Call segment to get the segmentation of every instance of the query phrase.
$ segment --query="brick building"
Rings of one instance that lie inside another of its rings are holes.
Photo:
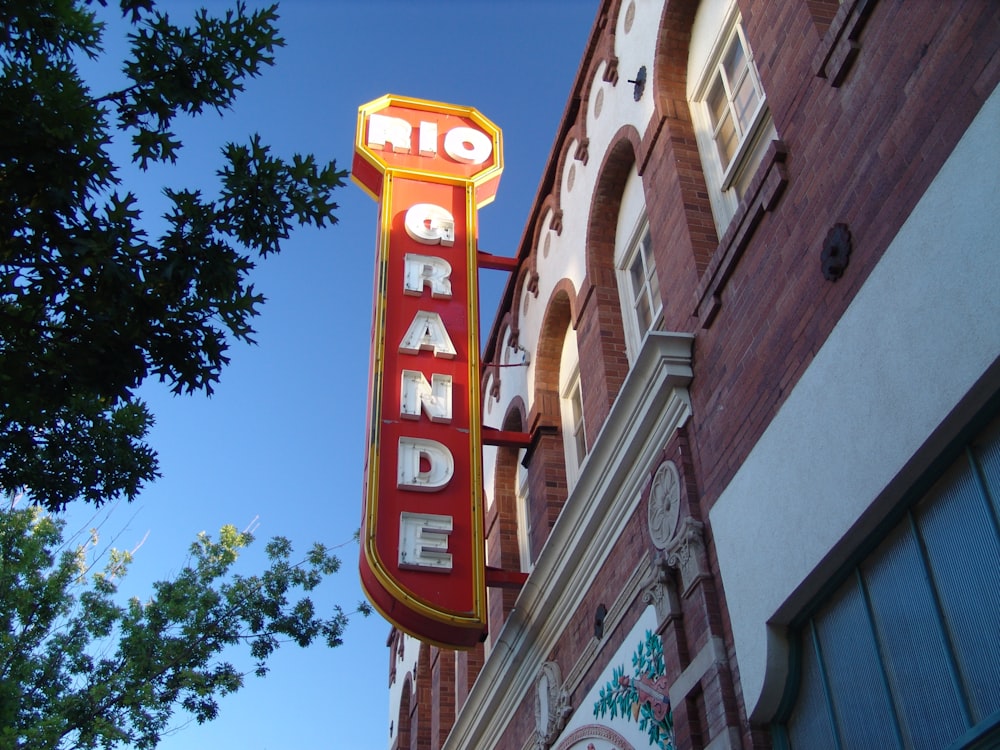
[[[447,652],[394,631],[390,637],[391,747],[401,750],[703,748],[993,747],[1000,743],[1000,336],[1000,6],[993,0],[605,0],[599,12],[519,248],[519,269],[512,274],[484,351],[483,414],[487,426],[531,435],[530,447],[485,449],[487,563],[530,574],[522,589],[490,589],[488,635],[470,652]]]

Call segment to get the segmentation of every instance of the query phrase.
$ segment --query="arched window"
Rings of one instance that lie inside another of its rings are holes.
[[[642,181],[633,164],[623,190],[615,237],[615,261],[629,363],[634,363],[647,332],[662,328],[662,301],[646,212]]]
[[[695,17],[688,60],[688,97],[706,183],[719,236],[724,234],[754,173],[770,141],[777,137],[752,51],[745,34],[738,8],[734,0],[704,0]]]

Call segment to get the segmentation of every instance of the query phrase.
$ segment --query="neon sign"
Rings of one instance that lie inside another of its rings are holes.
[[[379,203],[369,414],[360,570],[363,587],[372,604],[398,628],[426,641],[453,648],[471,648],[483,638],[486,618],[478,332],[477,210],[494,199],[502,167],[501,131],[475,109],[388,95],[359,108],[352,178]]]

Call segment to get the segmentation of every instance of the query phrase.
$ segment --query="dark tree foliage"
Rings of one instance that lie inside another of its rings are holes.
[[[130,28],[130,52],[122,65],[128,84],[113,92],[92,92],[78,71],[77,60],[100,58],[103,29],[90,2],[82,0],[6,0],[0,4],[0,492],[27,492],[33,501],[56,510],[77,499],[97,505],[116,497],[131,498],[158,473],[156,453],[145,441],[153,417],[135,392],[147,378],[156,377],[176,393],[213,392],[233,341],[253,342],[251,322],[263,300],[247,279],[256,259],[278,251],[294,225],[335,223],[332,191],[343,184],[344,172],[309,155],[280,160],[255,135],[245,145],[226,144],[216,196],[192,190],[164,190],[170,205],[161,236],[149,237],[137,198],[123,186],[108,152],[112,137],[132,143],[132,159],[140,169],[177,159],[182,145],[172,130],[175,119],[228,109],[248,79],[274,63],[274,50],[284,44],[276,29],[277,6],[251,11],[241,2],[220,18],[199,10],[189,26],[177,25],[150,0],[120,0],[120,9]]]

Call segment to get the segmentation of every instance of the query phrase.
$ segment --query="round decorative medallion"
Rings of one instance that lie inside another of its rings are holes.
[[[600,117],[603,108],[604,100],[604,93],[603,89],[599,89],[595,97],[594,108],[594,118],[596,119]]]
[[[567,192],[572,191],[575,181],[576,173],[576,169],[575,165],[571,165],[568,173],[566,186],[567,188]]]
[[[655,546],[660,549],[665,549],[673,538],[677,530],[680,508],[680,491],[678,470],[673,461],[665,461],[657,470],[653,480],[648,506],[648,524],[650,536]]]

